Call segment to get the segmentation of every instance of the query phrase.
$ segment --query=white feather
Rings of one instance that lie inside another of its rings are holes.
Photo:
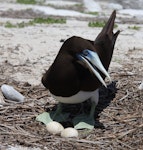
[[[90,99],[96,103],[97,104],[98,103],[99,95],[98,88],[97,90],[90,92],[84,91],[80,91],[76,94],[72,96],[68,97],[66,97],[56,96],[52,94],[53,97],[58,101],[62,103],[72,104],[81,103],[89,99]]]

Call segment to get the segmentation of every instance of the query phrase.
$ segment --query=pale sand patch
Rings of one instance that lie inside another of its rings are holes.
[[[62,39],[66,40],[68,38],[72,36],[80,36],[84,38],[91,39],[91,40],[95,39],[98,34],[101,30],[101,28],[92,28],[88,27],[88,22],[82,21],[72,20],[68,20],[66,24],[42,25],[31,26],[19,29],[11,28],[0,27],[0,38],[1,42],[0,47],[0,51],[1,57],[0,62],[3,63],[6,61],[12,65],[13,65],[16,72],[12,73],[9,72],[4,74],[5,75],[13,78],[18,81],[26,81],[30,83],[35,85],[40,84],[41,80],[42,73],[44,73],[44,70],[49,68],[57,54],[60,48],[63,43],[59,41]],[[137,49],[135,53],[136,57],[142,57],[141,52],[142,47],[143,43],[142,38],[143,40],[143,29],[142,27],[139,31],[137,30],[128,29],[128,26],[132,25],[119,24],[118,29],[122,31],[118,38],[116,43],[113,57],[110,69],[113,69],[118,67],[122,67],[122,63],[129,60],[127,54],[129,50]],[[143,25],[138,26],[143,27]]]

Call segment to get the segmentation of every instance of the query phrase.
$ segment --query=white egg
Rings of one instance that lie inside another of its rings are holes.
[[[5,84],[4,83],[1,87],[2,92],[6,99],[15,101],[20,102],[24,102],[25,97],[20,93],[17,91],[11,86]]]
[[[61,133],[61,137],[69,138],[72,137],[78,137],[78,131],[75,129],[71,127],[67,127],[69,128],[65,128]]]
[[[49,133],[54,134],[60,134],[64,129],[64,127],[59,123],[55,121],[53,121],[49,123],[46,125],[46,127]]]

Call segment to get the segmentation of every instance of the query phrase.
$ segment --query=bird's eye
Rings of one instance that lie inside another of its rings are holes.
[[[88,56],[89,54],[88,50],[84,50],[83,53],[85,56]]]

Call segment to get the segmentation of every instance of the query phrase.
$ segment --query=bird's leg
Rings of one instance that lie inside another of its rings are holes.
[[[67,121],[65,120],[69,117],[69,113],[62,113],[62,106],[61,105],[63,104],[59,103],[56,110],[54,111],[44,112],[36,117],[36,120],[42,122],[46,125],[51,122],[53,121],[62,122]]]
[[[57,116],[61,114],[62,110],[62,104],[60,102],[57,104],[57,108],[52,117],[53,119]]]
[[[58,122],[61,122],[66,121],[67,117],[68,119],[69,113],[62,113],[62,103],[59,102],[57,106],[57,107],[56,111],[54,111],[50,112],[52,120],[54,120]]]
[[[95,102],[91,102],[91,106],[89,118],[94,118],[95,109],[96,107],[96,103]]]
[[[77,129],[90,129],[90,130],[94,128],[95,123],[94,116],[96,106],[98,102],[99,96],[99,94],[98,89],[97,89],[94,94],[91,98],[91,108],[89,114],[90,115],[88,115],[84,113],[81,114],[75,117],[73,120],[74,127]]]
[[[97,88],[95,95],[91,97],[91,106],[90,113],[89,117],[92,118],[94,118],[95,109],[98,103],[99,99],[99,90]]]

